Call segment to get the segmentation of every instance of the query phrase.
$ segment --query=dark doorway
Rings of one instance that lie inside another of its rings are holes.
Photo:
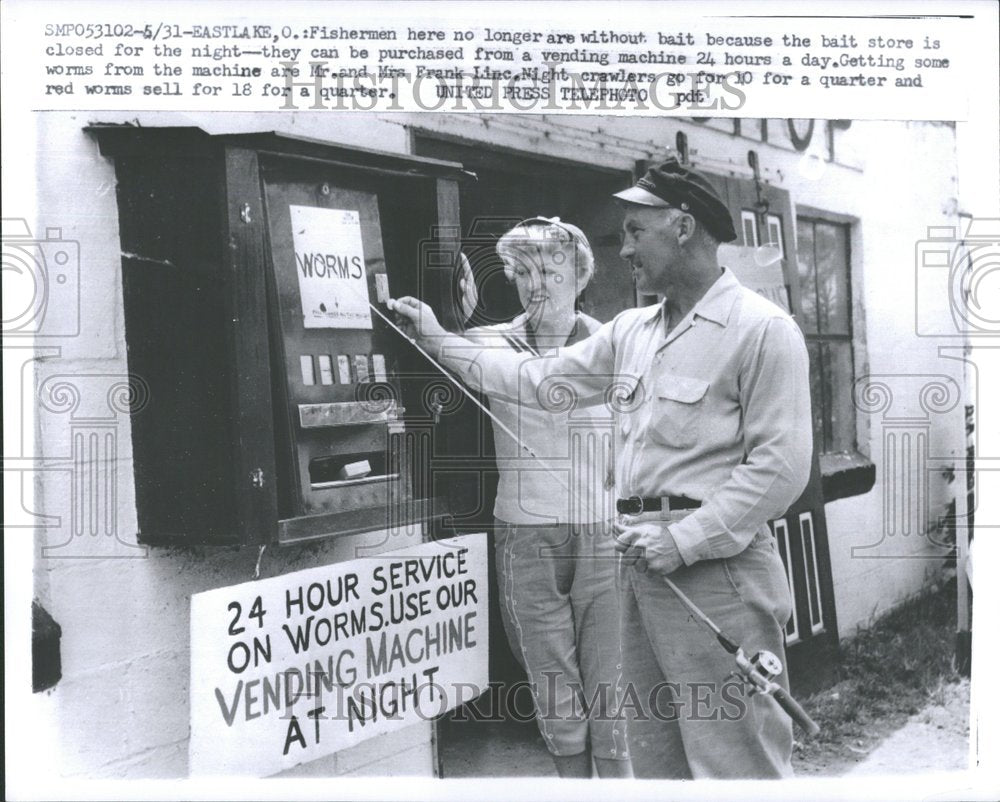
[[[461,182],[460,201],[463,251],[470,260],[479,289],[480,305],[473,322],[496,322],[508,320],[521,311],[515,292],[507,283],[495,250],[496,239],[519,221],[533,216],[558,217],[581,228],[587,236],[595,255],[595,274],[582,299],[584,311],[601,321],[606,321],[622,310],[635,305],[635,295],[630,272],[618,255],[620,247],[620,214],[611,195],[632,184],[632,173],[597,169],[584,165],[528,157],[470,144],[417,135],[414,139],[414,152],[418,155],[458,162],[478,177],[476,181]]]
[[[495,249],[497,239],[519,221],[535,216],[558,217],[583,229],[596,257],[594,275],[580,302],[584,312],[603,322],[637,303],[630,271],[620,257],[620,215],[611,194],[632,185],[631,172],[602,170],[572,162],[549,160],[419,133],[413,139],[414,154],[460,163],[478,179],[460,184],[460,208],[462,249],[473,269],[480,301],[468,325],[482,325],[507,321],[522,311],[515,290],[508,284]],[[531,716],[525,674],[510,649],[501,622],[491,532],[498,474],[488,467],[479,474],[481,508],[475,516],[463,520],[465,530],[490,532],[490,677],[495,689],[443,720],[439,727],[439,767],[443,776],[467,776],[475,770],[467,755],[512,749],[512,745],[537,741],[538,760],[533,755],[530,766],[510,767],[511,772],[536,774],[552,768]],[[482,464],[489,464],[494,456],[492,431],[489,420],[483,416],[480,441]]]

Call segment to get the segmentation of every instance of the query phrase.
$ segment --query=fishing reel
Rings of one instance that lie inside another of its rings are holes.
[[[736,663],[736,670],[730,673],[730,677],[741,682],[749,688],[749,696],[758,693],[767,693],[775,677],[780,676],[783,671],[782,661],[772,652],[765,650],[759,651],[748,659],[743,649],[739,647],[734,655]]]
[[[766,650],[759,651],[749,658],[741,647],[734,652],[737,670],[729,675],[742,683],[748,688],[747,695],[751,697],[755,694],[770,695],[795,722],[808,734],[813,735],[819,732],[820,728],[803,709],[774,679],[783,673],[783,664],[775,654]]]

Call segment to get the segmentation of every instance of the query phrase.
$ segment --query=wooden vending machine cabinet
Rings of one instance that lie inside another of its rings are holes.
[[[140,542],[151,544],[244,544],[285,543],[417,523],[447,513],[446,493],[436,493],[431,457],[448,451],[449,435],[433,390],[434,372],[413,348],[378,315],[386,298],[410,293],[425,298],[448,320],[458,233],[458,182],[464,175],[460,165],[340,146],[271,133],[213,136],[195,128],[88,127],[115,164],[123,271],[123,296],[129,371],[145,388],[143,407],[132,410],[132,436]]]

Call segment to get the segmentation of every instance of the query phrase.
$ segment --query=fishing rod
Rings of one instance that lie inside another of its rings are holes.
[[[413,338],[408,335],[387,316],[369,301],[368,306],[385,322],[412,345],[436,368],[464,394],[501,429],[507,434],[560,483],[563,489],[570,493],[569,487],[562,482],[560,477],[520,438],[482,403],[463,384],[453,377],[449,371],[434,358]]]
[[[661,576],[663,580],[678,599],[700,623],[713,632],[717,640],[726,651],[734,656],[738,671],[729,675],[745,680],[750,685],[751,693],[759,693],[772,696],[782,709],[809,735],[816,735],[820,730],[819,726],[787,691],[772,680],[783,672],[782,661],[773,653],[767,650],[759,651],[749,658],[739,643],[723,631],[667,576]]]
[[[723,649],[734,657],[736,670],[729,674],[749,687],[750,696],[756,693],[771,696],[787,715],[809,735],[816,735],[821,729],[792,696],[780,685],[773,680],[784,671],[782,661],[772,652],[763,649],[749,657],[740,644],[719,627],[665,574],[660,578],[695,619],[712,632]],[[369,300],[365,299],[370,307],[385,323],[413,346],[502,430],[535,459],[538,463],[567,493],[571,493],[570,488],[555,471],[546,463],[521,439],[425,349]],[[592,507],[594,500],[588,499]]]

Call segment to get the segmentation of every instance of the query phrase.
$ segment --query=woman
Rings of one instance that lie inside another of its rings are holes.
[[[610,469],[611,417],[575,409],[553,376],[550,411],[543,411],[497,399],[490,399],[491,412],[523,441],[519,443],[499,427],[494,427],[499,482],[494,512],[497,567],[503,623],[513,651],[525,668],[535,698],[537,723],[561,777],[591,777],[593,763],[600,777],[631,777],[624,724],[617,716],[621,686],[621,655],[613,542],[608,524],[613,515],[613,498],[605,485]],[[524,220],[499,239],[497,247],[507,277],[515,286],[524,311],[508,323],[472,329],[465,336],[481,344],[541,354],[588,337],[602,324],[577,310],[578,297],[592,277],[594,257],[583,231],[558,219],[538,218]],[[471,274],[464,281],[466,292],[472,287]]]

